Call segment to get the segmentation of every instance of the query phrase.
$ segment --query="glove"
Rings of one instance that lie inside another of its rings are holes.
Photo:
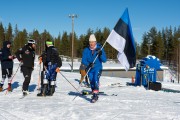
[[[102,50],[101,49],[97,49],[97,55],[100,56],[102,55]]]
[[[87,75],[86,74],[86,71],[84,70],[80,70],[80,74],[83,76]]]
[[[89,68],[93,68],[94,67],[94,63],[90,63],[89,66]]]
[[[60,68],[58,66],[55,71],[58,73],[59,71],[60,73]]]
[[[10,59],[13,59],[13,56],[12,55],[7,57]]]
[[[42,62],[42,57],[39,57],[39,64],[43,63]]]

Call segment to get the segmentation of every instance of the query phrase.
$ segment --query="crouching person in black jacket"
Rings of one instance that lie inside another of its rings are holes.
[[[35,40],[30,39],[29,41],[28,39],[28,44],[16,51],[18,52],[15,53],[17,58],[21,63],[21,70],[25,79],[23,83],[22,92],[23,90],[23,94],[25,97],[28,93],[28,89],[31,78],[31,75],[34,68],[35,52]]]
[[[37,94],[37,96],[44,96],[48,95],[51,96],[54,94],[55,90],[55,84],[57,73],[60,72],[60,67],[62,66],[62,62],[60,56],[59,58],[59,54],[56,48],[53,46],[53,42],[49,40],[47,40],[46,43],[46,59],[44,64],[45,72],[43,83],[43,87],[42,88],[41,93]]]

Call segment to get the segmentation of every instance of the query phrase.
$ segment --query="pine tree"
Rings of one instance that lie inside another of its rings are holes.
[[[48,40],[54,41],[53,38],[49,32],[46,31],[48,30],[44,30],[44,31],[45,32],[41,33],[40,37],[41,35],[40,43],[41,41],[41,43],[40,47],[41,45],[40,49],[41,53],[43,51],[45,51],[45,41]]]
[[[158,35],[157,35],[155,40],[153,42],[153,46],[152,47],[153,51],[153,55],[160,59],[164,58],[163,57],[163,53],[164,49],[163,41],[161,36],[161,32],[158,32]]]
[[[167,61],[167,48],[168,48],[166,34],[164,28],[162,30],[162,39],[164,47],[163,55],[163,59]]]
[[[170,26],[170,29],[166,28],[167,40],[167,45],[168,49],[167,47],[167,53],[169,65],[173,62],[174,58],[174,53],[175,55],[174,51],[175,47],[175,43],[173,39],[173,36],[172,29]]]
[[[59,54],[63,54],[61,52],[61,48],[60,44],[61,42],[61,38],[60,33],[56,39],[55,37],[55,43],[54,44],[57,49],[59,53]]]
[[[34,39],[35,40],[37,44],[36,45],[36,54],[39,54],[40,56],[41,52],[41,43],[40,38],[41,40],[39,32],[37,31],[39,30],[34,30],[32,34],[31,36],[30,34],[30,39]]]
[[[12,42],[13,37],[12,32],[12,27],[10,23],[9,23],[7,31],[5,35],[5,39]]]
[[[61,54],[62,52],[65,56],[69,56],[70,58],[70,52],[71,48],[69,36],[68,37],[67,32],[64,32],[62,36],[61,49]]]
[[[87,47],[89,44],[89,37],[92,33],[93,35],[93,30],[90,29],[90,27],[87,31],[86,36],[85,34],[85,38],[83,42],[83,48]]]
[[[5,40],[5,33],[4,28],[2,23],[0,23],[0,48],[2,48],[3,44],[3,43]]]
[[[17,50],[18,49],[19,49],[23,47],[27,42],[28,35],[26,30],[24,29],[23,31],[19,31],[14,39],[13,52],[14,54]]]
[[[112,55],[112,52],[111,52],[114,48],[109,43],[106,43],[106,45],[104,46],[104,49],[106,53],[107,58],[112,58],[112,57],[110,57]],[[105,27],[102,32],[102,38],[104,41],[105,42],[110,33],[110,30],[109,29]],[[115,54],[114,52],[113,54]],[[104,43],[103,43],[104,44]],[[117,55],[117,54],[116,54]],[[115,56],[115,55],[114,56]],[[116,59],[116,58],[115,59]]]
[[[84,43],[83,45],[84,42],[82,41],[85,41],[85,36],[83,35],[81,35],[79,39],[77,53],[77,57],[80,57],[81,59],[84,47]]]
[[[150,50],[149,54],[154,55],[155,55],[155,52],[157,48],[156,43],[157,34],[157,30],[156,27],[152,27],[148,33],[147,35],[149,48],[147,49],[151,49]]]
[[[104,43],[104,39],[103,41],[102,33],[100,29],[97,29],[95,33],[96,38],[97,42],[101,44],[102,46]]]
[[[142,41],[143,40],[142,44],[141,45],[141,55],[142,57],[146,57],[148,54],[148,45],[147,47],[148,41],[147,34],[145,32],[143,35]]]

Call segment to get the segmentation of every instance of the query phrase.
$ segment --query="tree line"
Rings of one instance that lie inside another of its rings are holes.
[[[136,55],[137,59],[140,59],[147,56],[149,54],[153,55],[157,57],[162,60],[166,60],[170,63],[175,61],[176,63],[177,59],[177,52],[179,43],[178,38],[180,38],[180,27],[176,28],[177,27],[173,28],[171,26],[158,31],[156,27],[152,27],[149,31],[144,33],[142,39],[142,43],[137,43],[136,41]],[[71,52],[72,48],[71,45],[72,39],[72,35],[70,32],[69,35],[66,31],[56,37],[54,37],[46,30],[45,30],[41,33],[37,30],[35,29],[31,32],[28,33],[26,29],[20,30],[19,30],[17,25],[15,25],[14,31],[11,24],[12,23],[9,23],[7,28],[2,25],[4,24],[0,23],[0,48],[2,48],[3,41],[8,40],[12,42],[12,53],[13,53],[18,49],[24,46],[26,43],[28,39],[32,39],[36,40],[37,45],[36,48],[36,54],[41,54],[45,49],[45,41],[48,40],[52,40],[57,48],[60,54],[60,55],[71,56]],[[109,28],[105,27],[106,28],[100,29],[97,28],[94,32],[93,30],[89,28],[86,33],[87,34],[82,34],[78,37],[75,32],[74,35],[74,57],[81,58],[83,49],[87,46],[89,42],[89,38],[90,34],[94,33],[98,42],[102,45],[103,45],[108,36],[109,36],[110,32]],[[117,51],[113,48],[107,43],[106,44],[104,48],[108,59],[117,59]],[[150,46],[148,49],[148,45]]]
[[[156,27],[152,27],[149,31],[144,33],[142,38],[142,42],[141,45],[137,45],[137,57],[140,58],[147,56],[148,53],[157,57],[161,60],[163,60],[167,61],[169,65],[172,64],[176,64],[178,59],[178,54],[180,54],[178,51],[178,47],[180,50],[180,25],[177,29],[177,27],[172,28],[171,25],[168,29],[168,27],[164,28],[163,29],[158,31]],[[149,49],[148,47],[149,45]]]
[[[58,50],[61,56],[62,55],[67,56],[71,56],[72,46],[71,48],[72,37],[72,33],[68,34],[66,31],[61,34],[63,35],[59,34],[57,37],[53,37],[47,30],[45,30],[41,33],[37,30],[36,29],[29,33],[28,33],[26,29],[20,30],[19,30],[17,24],[14,29],[14,31],[11,24],[9,22],[8,27],[9,28],[4,28],[2,23],[0,23],[0,48],[2,48],[4,40],[5,41],[11,41],[13,47],[12,48],[12,53],[13,53],[18,49],[22,47],[26,44],[28,39],[32,39],[36,40],[37,45],[36,46],[36,54],[40,55],[45,49],[45,41],[48,40],[52,40],[54,43],[54,45]],[[98,29],[95,31],[88,29],[86,34],[83,34],[78,37],[75,32],[74,35],[74,57],[81,58],[83,49],[88,46],[89,42],[89,38],[90,34],[94,33],[98,42],[103,45],[103,44],[107,38],[110,33],[110,30],[107,28],[102,29],[104,30]],[[107,56],[110,59],[116,59],[117,51],[108,44],[107,43],[104,49],[105,49]]]

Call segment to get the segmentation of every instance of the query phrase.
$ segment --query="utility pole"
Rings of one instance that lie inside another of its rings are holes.
[[[69,14],[69,18],[73,19],[72,20],[72,51],[71,62],[72,60],[71,68],[71,72],[73,72],[73,56],[74,52],[73,54],[74,46],[74,18],[77,18],[77,15],[75,14]]]
[[[178,63],[178,67],[177,65],[178,71],[178,82],[179,84],[179,80],[180,68],[180,54],[179,56],[180,52],[180,38],[178,38],[178,62],[177,60]]]
[[[148,55],[150,55],[150,46],[153,44],[149,43],[147,44],[148,48]]]

